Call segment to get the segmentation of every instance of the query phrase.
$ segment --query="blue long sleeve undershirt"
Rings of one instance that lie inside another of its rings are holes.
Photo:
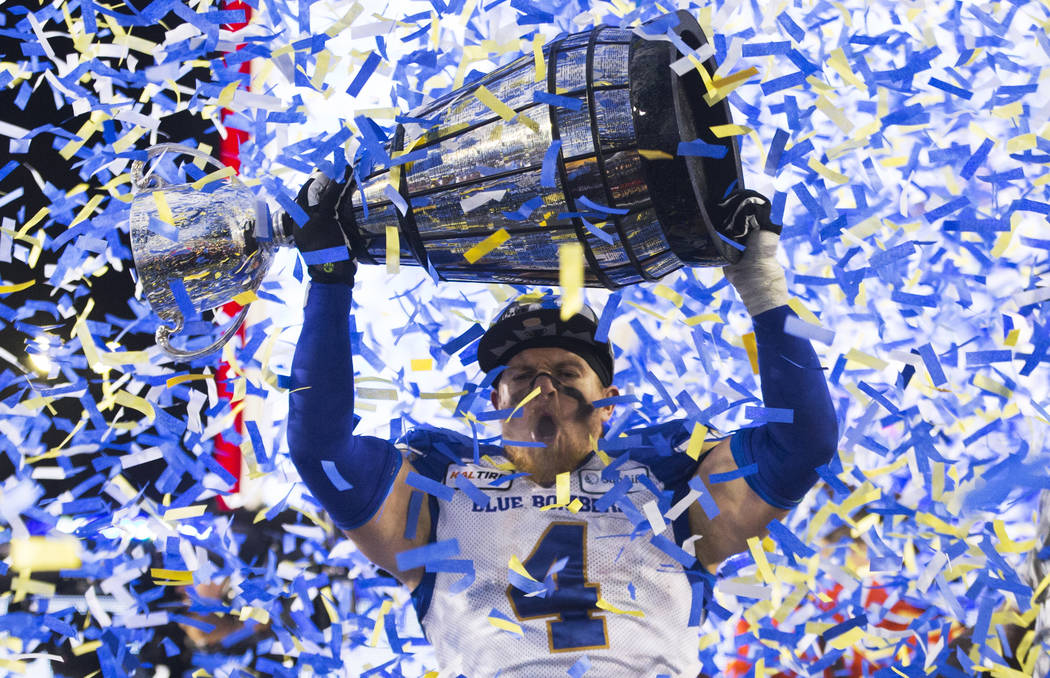
[[[402,456],[390,442],[376,437],[354,435],[354,384],[350,330],[351,286],[341,283],[326,284],[314,282],[310,287],[304,313],[304,323],[292,362],[288,439],[291,457],[305,484],[339,527],[347,530],[359,527],[371,519],[387,496],[401,466]]]
[[[761,389],[765,407],[793,410],[792,423],[772,422],[740,431],[733,437],[731,446],[735,461],[740,468],[757,462],[758,472],[745,477],[752,489],[768,503],[779,508],[789,509],[797,505],[819,478],[816,468],[829,463],[837,449],[838,427],[833,404],[819,360],[809,340],[786,333],[784,327],[786,318],[795,313],[785,305],[757,314],[753,319],[757,348]]]

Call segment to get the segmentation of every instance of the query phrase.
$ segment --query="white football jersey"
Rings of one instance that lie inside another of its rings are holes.
[[[689,535],[686,512],[664,526],[660,517],[690,490],[686,484],[700,464],[683,453],[689,436],[682,426],[663,426],[658,436],[638,439],[617,455],[609,470],[593,452],[570,476],[572,508],[558,506],[556,487],[543,488],[525,477],[500,480],[512,475],[485,461],[477,465],[471,440],[449,431],[415,429],[402,441],[416,472],[456,490],[449,501],[427,497],[432,514],[432,543],[440,543],[448,554],[458,544],[458,554],[432,564],[412,596],[426,636],[434,646],[443,676],[462,674],[470,678],[563,677],[584,656],[593,676],[697,676],[700,671],[697,626],[689,626],[694,591],[683,564],[693,558],[679,547]],[[497,465],[506,461],[497,446],[480,447]],[[509,566],[515,556],[530,579]],[[464,491],[464,478],[478,491]]]

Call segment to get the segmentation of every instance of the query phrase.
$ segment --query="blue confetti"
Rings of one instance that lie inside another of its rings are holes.
[[[455,489],[412,471],[407,475],[405,483],[409,486],[436,497],[444,501],[451,501],[454,496]]]
[[[397,554],[396,558],[398,570],[408,571],[425,565],[430,562],[437,562],[447,560],[452,558],[460,553],[459,540],[451,539],[436,542],[419,547],[403,551]]]
[[[805,33],[786,12],[783,12],[777,16],[777,22],[791,37],[796,42],[800,42],[804,39]]]
[[[972,99],[973,95],[971,91],[958,87],[934,77],[931,77],[929,81],[930,85],[958,97],[967,100]]]
[[[728,152],[728,146],[717,144],[711,144],[706,142],[701,139],[696,139],[688,142],[684,141],[679,143],[676,153],[680,156],[706,157],[718,159],[724,158]]]
[[[539,90],[533,91],[533,102],[544,103],[569,110],[577,111],[581,110],[583,102],[578,98],[554,94]]]
[[[724,242],[735,249],[742,252],[746,250],[746,246],[726,236],[720,231],[716,231],[716,235]]]
[[[603,242],[608,245],[615,245],[617,239],[616,235],[608,233],[604,230],[596,225],[591,223],[585,218],[581,216],[580,219],[587,231]]]
[[[792,423],[794,420],[794,410],[781,408],[775,408],[751,406],[746,406],[744,416],[756,423],[772,422],[781,423]]]
[[[777,174],[777,170],[781,167],[781,158],[786,147],[786,144],[790,136],[787,132],[781,129],[776,129],[774,135],[766,160],[764,171],[767,175],[774,176]]]
[[[588,208],[605,214],[616,215],[625,215],[629,213],[629,209],[611,207],[597,203],[584,196],[580,196],[576,198],[576,202]]]
[[[863,381],[859,381],[857,385],[859,389],[881,405],[892,414],[898,414],[900,410],[881,393],[869,384]]]
[[[933,382],[934,386],[940,386],[947,382],[947,380],[936,354],[933,350],[931,345],[927,343],[917,349],[919,354],[922,359]]]
[[[764,96],[769,96],[781,91],[802,85],[806,82],[807,74],[801,71],[771,79],[766,81],[761,84],[761,88]]]
[[[172,225],[162,221],[154,216],[150,215],[149,222],[149,230],[154,233],[163,237],[173,242],[179,242],[179,229]]]
[[[330,460],[321,460],[322,467],[331,484],[339,491],[351,490],[353,486],[343,478],[334,462]]]
[[[346,91],[350,96],[357,96],[367,81],[375,71],[382,59],[377,53],[370,52],[364,63],[360,66],[354,79]]]
[[[785,325],[784,329],[785,333],[790,335],[813,340],[829,345],[834,341],[835,332],[805,321],[791,314],[785,318]]]
[[[587,655],[583,655],[568,669],[567,673],[572,678],[580,678],[591,669],[591,663],[590,659]]]
[[[418,491],[412,491],[409,501],[409,504],[403,536],[406,541],[411,541],[415,539],[418,528],[419,516],[421,511],[424,494]]]
[[[787,54],[791,47],[791,43],[787,41],[772,41],[774,42],[754,43],[744,43],[741,52],[743,57],[752,57]]]
[[[484,333],[484,329],[480,324],[475,323],[462,333],[450,341],[441,346],[442,350],[449,355],[453,355],[474,341],[479,339]]]
[[[969,158],[960,172],[961,178],[969,179],[973,177],[977,170],[985,161],[994,145],[994,142],[990,139],[985,139]]]
[[[176,304],[185,320],[196,318],[198,314],[188,293],[185,284],[181,278],[171,278],[168,282]]]
[[[457,474],[454,481],[457,487],[462,491],[473,501],[476,506],[483,508],[489,506],[490,497],[475,486],[467,477],[462,474]]]
[[[501,439],[503,447],[510,446],[536,448],[547,448],[546,444],[541,442],[525,441],[521,441],[504,438]]]
[[[341,245],[324,249],[300,253],[304,261],[308,266],[315,266],[343,261],[347,261],[351,258],[348,249],[345,245]]]
[[[493,421],[501,419],[505,419],[509,417],[516,418],[523,416],[523,411],[519,408],[507,408],[482,412],[478,413],[475,415],[478,421]]]
[[[595,408],[599,408],[611,405],[622,405],[635,403],[639,402],[637,395],[631,394],[624,394],[622,395],[615,396],[599,399],[591,402],[591,406]]]
[[[731,481],[737,479],[756,474],[758,470],[757,464],[753,463],[746,466],[730,471],[721,473],[712,474],[708,477],[712,484],[718,484]]]
[[[687,568],[692,567],[696,562],[696,558],[687,552],[664,535],[655,535],[649,540],[652,544],[683,566]]]
[[[541,173],[541,186],[551,188],[556,187],[556,173],[558,165],[558,160],[562,145],[562,140],[555,140],[550,145],[545,153]]]
[[[536,196],[525,201],[518,210],[511,212],[501,212],[506,218],[515,221],[523,221],[529,218],[533,211],[545,203],[542,197]]]
[[[604,342],[608,341],[608,333],[612,322],[616,315],[617,311],[622,295],[618,292],[613,294],[608,298],[600,316],[595,335],[596,342]]]

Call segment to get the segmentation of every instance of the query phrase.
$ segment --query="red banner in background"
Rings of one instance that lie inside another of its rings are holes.
[[[230,493],[237,493],[240,489],[240,482],[242,461],[240,446],[229,441],[220,434],[216,437],[214,456],[221,466],[237,479]],[[234,127],[226,126],[226,134],[220,138],[219,159],[224,165],[232,167],[239,172],[240,166],[240,158],[239,151],[241,143],[248,138],[248,132]],[[223,10],[244,10],[244,22],[224,25],[225,30],[236,32],[247,26],[251,17],[251,7],[240,0],[223,0],[222,6]],[[218,387],[217,391],[220,398],[231,400],[234,394],[228,381],[232,367],[224,360],[219,367],[217,375]],[[246,75],[244,89],[250,89],[251,61],[243,61],[238,68],[239,73]],[[222,308],[229,317],[235,316],[241,309],[241,305],[231,301]],[[244,435],[243,414],[239,411],[235,418],[234,427],[238,434]],[[243,344],[244,338],[244,329],[242,325],[233,341]],[[222,495],[217,499],[220,509],[231,510]],[[234,112],[223,108],[222,119],[223,123]],[[237,50],[244,46],[238,45]]]

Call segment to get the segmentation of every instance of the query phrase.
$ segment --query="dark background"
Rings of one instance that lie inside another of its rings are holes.
[[[18,366],[2,361],[2,369],[19,378],[0,388],[0,400],[11,406],[34,395],[27,387],[27,378],[39,387],[50,388],[69,381],[61,374],[52,382],[32,369],[26,350],[43,328],[68,342],[75,320],[92,298],[95,306],[88,319],[125,326],[136,319],[127,302],[134,296],[135,287],[129,255],[121,272],[110,267],[103,275],[90,277],[90,295],[84,280],[77,284],[73,304],[77,313],[66,319],[40,310],[12,322],[0,318],[0,347],[19,359]],[[79,158],[63,159],[58,153],[68,140],[47,130],[33,137],[26,153],[11,154],[8,138],[0,136],[0,167],[14,159],[18,164],[0,183],[0,196],[22,187],[24,196],[0,208],[0,216],[14,219],[16,230],[50,201],[32,175],[31,169],[64,193],[83,183],[89,183],[88,195],[93,195],[104,182],[79,176],[73,165]],[[50,84],[42,79],[42,69],[27,80],[35,89],[22,108],[16,101],[20,85],[0,89],[0,111],[4,121],[31,131],[52,124],[74,135],[90,114],[75,115],[69,103],[58,108]],[[0,265],[5,285],[35,280],[36,284],[23,291],[2,295],[0,302],[14,311],[33,301],[54,304],[63,293],[54,294],[43,271],[46,264],[56,262],[65,248],[75,246],[75,239],[54,251],[46,247],[34,269],[15,258]],[[37,3],[18,2],[1,6],[0,51],[5,61],[18,62],[29,60],[38,44],[35,39],[25,42],[14,34],[26,11],[40,10]],[[190,112],[178,112],[161,119],[159,141],[206,143],[217,149],[221,140],[212,125]],[[33,455],[62,443],[72,425],[80,419],[81,406],[75,397],[55,400],[51,427],[40,440],[45,450],[27,451]],[[63,480],[38,480],[50,498],[97,473],[82,454],[74,459],[79,471]],[[183,21],[170,13],[158,23],[130,28],[132,35],[160,43],[166,32]],[[152,328],[143,323],[122,336],[120,343],[124,350],[142,350],[153,344]],[[130,469],[126,474],[135,486],[145,486],[160,470],[161,460]],[[78,370],[97,403],[102,398],[100,377],[87,369]],[[49,43],[59,57],[75,52],[71,39],[49,36]],[[178,81],[187,86],[211,79],[208,69],[196,68]],[[52,222],[48,216],[42,223],[50,241],[66,230],[68,224]],[[0,453],[0,479],[13,474],[15,460]],[[135,51],[139,70],[152,65],[149,56]],[[65,31],[66,27],[49,21],[44,30]],[[149,135],[144,135],[134,147],[143,150]],[[119,233],[123,247],[129,247],[128,233]],[[84,148],[103,141],[97,133]],[[145,8],[148,0],[137,0],[129,5]],[[114,86],[137,99],[140,93]],[[46,56],[37,56],[43,65],[51,63]],[[100,34],[105,29],[99,17]],[[102,414],[109,420],[112,411]],[[24,441],[10,441],[19,446]]]

